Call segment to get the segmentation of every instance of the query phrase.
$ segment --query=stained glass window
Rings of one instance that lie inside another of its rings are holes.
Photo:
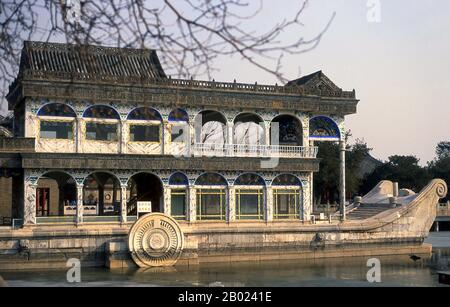
[[[178,108],[173,110],[172,110],[169,115],[168,118],[169,121],[188,122],[189,122],[189,117],[187,113],[184,109]]]
[[[177,173],[172,174],[169,179],[169,185],[187,185],[189,184],[188,179],[185,174],[184,174],[180,172],[175,172]]]
[[[220,175],[215,173],[205,173],[198,177],[195,183],[197,185],[202,185],[206,186],[215,185],[227,185],[227,181]]]
[[[59,103],[52,103],[45,105],[39,110],[37,115],[40,116],[49,116],[68,117],[76,117],[76,115],[72,108],[67,105]]]
[[[149,120],[160,121],[162,120],[161,116],[159,112],[152,108],[144,107],[139,107],[130,112],[127,118],[129,120]]]
[[[334,121],[328,117],[324,116],[318,116],[310,119],[310,138],[323,138],[340,139],[340,134],[339,129]]]
[[[237,185],[258,185],[262,186],[265,185],[264,179],[260,176],[252,173],[247,173],[242,175],[241,175],[236,179],[234,184]]]
[[[296,176],[289,174],[281,174],[274,179],[272,183],[273,186],[301,186],[301,182],[300,181]]]
[[[92,106],[85,110],[83,117],[88,118],[93,118],[112,119],[120,119],[120,117],[118,113],[112,108],[108,106],[100,105],[96,105],[98,106]]]

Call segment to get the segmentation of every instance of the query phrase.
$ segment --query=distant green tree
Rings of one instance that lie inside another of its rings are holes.
[[[443,142],[438,143],[436,147],[436,151],[437,159],[442,159],[450,157],[450,142],[446,141],[441,141]]]
[[[318,158],[321,159],[319,172],[314,175],[314,197],[316,205],[317,204],[339,203],[339,144],[332,142],[320,142],[318,145]],[[371,150],[363,140],[357,139],[354,145],[347,145],[346,152],[346,190],[347,198],[351,197],[358,193],[361,185],[361,178],[358,177],[359,169],[364,158]],[[350,131],[346,131],[346,139],[348,139],[351,135]]]
[[[418,191],[426,185],[430,179],[429,173],[427,167],[422,167],[418,164],[420,160],[414,156],[408,156],[394,155],[389,157],[387,162],[377,168],[370,174],[364,178],[361,188],[361,194],[364,194],[370,191],[376,184],[382,180],[390,180],[395,182],[399,182],[399,186],[402,188],[407,188]]]
[[[445,180],[448,186],[450,187],[450,142],[439,142],[436,147],[436,157],[433,161],[429,162],[428,166],[429,172],[432,178],[439,178]],[[449,193],[444,201],[450,200]]]

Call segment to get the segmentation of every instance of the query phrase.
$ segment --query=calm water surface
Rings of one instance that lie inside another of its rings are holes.
[[[262,263],[208,266],[201,266],[195,269],[163,268],[140,270],[116,270],[83,268],[81,274],[82,283],[78,284],[71,284],[66,281],[66,271],[0,272],[0,274],[9,286],[154,286],[445,286],[438,284],[437,271],[450,271],[450,232],[431,233],[426,242],[433,244],[433,253],[431,258],[414,261],[407,256],[397,257],[379,257],[381,264],[381,276],[382,282],[378,284],[371,284],[366,281],[367,267],[367,258],[359,258],[329,259],[314,261],[298,261],[266,262]]]

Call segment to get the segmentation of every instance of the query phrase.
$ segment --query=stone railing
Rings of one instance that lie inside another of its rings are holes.
[[[309,147],[278,145],[258,145],[236,144],[226,144],[204,143],[195,143],[192,148],[192,152],[193,156],[205,156],[228,157],[260,157],[269,158],[273,157],[292,158],[316,158],[317,156],[318,148],[314,146]]]
[[[1,138],[0,136],[0,152],[34,152],[35,150],[35,139],[33,138]]]
[[[176,79],[169,78],[161,79],[155,79],[130,76],[101,75],[85,73],[50,71],[46,72],[30,70],[25,70],[23,78],[37,80],[57,80],[62,81],[66,80],[77,81],[89,80],[101,83],[103,82],[129,84],[154,85],[183,88],[213,89],[231,91],[239,91],[263,93],[288,94],[303,96],[304,95],[313,95],[325,97],[333,97],[354,99],[356,96],[355,91],[332,91],[316,89],[306,89],[302,87],[294,86],[267,85],[254,83],[254,84],[231,82],[201,81],[202,80]],[[16,79],[11,86],[10,91],[14,88],[18,81]]]

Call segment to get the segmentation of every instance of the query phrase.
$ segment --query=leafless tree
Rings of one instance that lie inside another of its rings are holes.
[[[4,96],[7,86],[17,74],[23,40],[59,41],[82,44],[92,44],[123,47],[151,48],[157,51],[165,70],[176,77],[198,76],[205,75],[209,78],[216,67],[215,60],[222,56],[239,55],[244,60],[273,75],[280,81],[286,81],[280,70],[282,64],[283,54],[298,54],[310,50],[316,46],[333,19],[334,15],[326,21],[323,29],[319,29],[318,34],[308,40],[303,37],[301,17],[308,4],[308,0],[283,1],[279,4],[292,6],[292,16],[282,17],[267,23],[265,29],[256,28],[252,21],[262,11],[264,0],[254,1],[244,0],[44,0],[1,0],[0,5],[0,75]],[[287,41],[281,37],[283,33],[293,33],[292,37]]]

